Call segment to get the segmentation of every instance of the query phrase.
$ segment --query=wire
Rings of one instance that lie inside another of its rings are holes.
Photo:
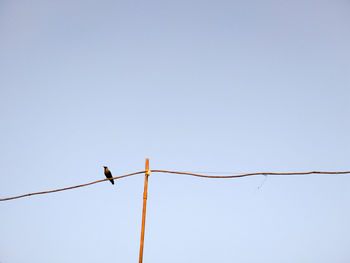
[[[45,194],[62,191],[86,186],[102,182],[111,179],[105,178],[107,179],[103,179],[91,182],[84,184],[77,185],[68,187],[51,190],[39,192],[30,193],[17,196],[10,197],[6,198],[0,199],[0,201],[6,201],[21,198],[30,196],[34,195]],[[128,174],[115,177],[112,179],[119,179],[125,177],[134,175],[139,174],[145,173],[145,171],[139,171],[141,172],[136,172]]]
[[[267,176],[268,175],[299,175],[322,174],[350,174],[350,171],[345,171],[331,172],[321,171],[299,172],[275,173],[267,172],[249,173],[224,176],[218,176],[208,175],[193,173],[177,171],[159,170],[150,170],[151,173],[165,173],[194,176],[205,178],[214,178],[218,179],[233,178],[237,178],[250,176],[263,175]],[[5,198],[0,199],[0,201],[6,201],[35,195],[52,193],[77,188],[83,187],[102,182],[106,181],[111,179],[105,178],[107,179],[103,179],[83,184],[62,188],[51,190],[39,192],[29,193],[21,195]],[[116,180],[126,177],[144,173],[147,171],[141,171],[127,174],[115,177],[112,178]]]
[[[206,175],[194,173],[183,172],[177,171],[157,170],[152,170],[151,172],[171,173],[176,174],[188,175],[200,177],[209,178],[222,178],[220,179],[227,178],[236,178],[249,176],[262,175],[299,175],[320,174],[350,174],[350,171],[330,172],[320,171],[300,172],[296,172],[276,173],[266,172],[250,173],[233,175],[223,176],[218,176]]]

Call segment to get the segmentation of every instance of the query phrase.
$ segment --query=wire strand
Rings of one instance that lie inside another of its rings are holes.
[[[222,176],[208,175],[195,173],[183,172],[179,171],[159,170],[150,170],[150,172],[155,173],[164,173],[184,175],[194,176],[198,177],[207,178],[212,178],[223,179],[228,178],[237,178],[250,176],[263,175],[267,176],[268,175],[300,175],[321,174],[350,174],[350,171],[339,171],[333,172],[321,171],[299,172],[289,172],[279,173],[263,172],[251,173]],[[5,198],[0,199],[0,201],[6,201],[26,197],[36,195],[52,193],[62,191],[83,187],[102,182],[106,181],[111,179],[105,178],[107,179],[103,179],[83,184],[62,188],[51,190],[44,191],[40,192],[29,193],[21,195]],[[117,180],[126,177],[144,173],[147,171],[140,171],[138,172],[131,173],[111,178]]]
[[[176,171],[160,170],[153,170],[150,172],[156,172],[167,173],[178,174],[194,176],[208,178],[222,178],[220,179],[229,178],[236,178],[249,176],[262,175],[299,175],[320,174],[350,174],[350,171],[331,172],[321,171],[300,172],[290,172],[280,173],[264,172],[252,173],[240,174],[224,176],[218,176],[208,175],[193,173]]]
[[[35,195],[52,193],[77,188],[83,187],[98,183],[109,180],[111,179],[107,178],[105,179],[103,179],[87,183],[73,186],[62,188],[51,190],[50,190],[39,192],[30,193],[16,196],[5,198],[0,199],[0,201],[6,201],[21,198],[30,196]],[[134,175],[139,174],[145,173],[145,171],[139,171],[141,172],[136,172],[119,176],[111,178],[114,179],[119,179],[130,176]]]

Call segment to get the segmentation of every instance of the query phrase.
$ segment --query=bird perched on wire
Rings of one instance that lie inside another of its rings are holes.
[[[112,184],[114,185],[114,180],[112,179],[113,177],[110,171],[107,166],[103,166],[104,168],[104,172],[105,176],[109,179]]]

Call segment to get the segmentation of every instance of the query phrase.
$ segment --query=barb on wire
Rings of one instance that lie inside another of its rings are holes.
[[[267,176],[268,175],[299,175],[322,174],[350,174],[350,171],[345,171],[331,172],[321,171],[299,172],[293,172],[277,173],[265,172],[251,173],[222,176],[208,175],[195,173],[183,172],[179,171],[157,170],[150,170],[150,172],[155,173],[165,173],[194,176],[205,178],[217,178],[221,179],[230,178],[237,178],[250,176],[263,175]],[[109,180],[108,178],[103,179],[87,183],[68,187],[51,190],[44,191],[40,192],[29,193],[21,195],[5,198],[1,198],[0,201],[6,201],[35,195],[52,193],[76,188],[83,187],[98,183]],[[140,171],[136,172],[127,174],[115,177],[113,179],[117,180],[122,178],[139,174],[143,174],[147,171]]]

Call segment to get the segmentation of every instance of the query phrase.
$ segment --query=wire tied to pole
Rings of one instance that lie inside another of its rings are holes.
[[[272,172],[261,172],[241,174],[229,175],[226,176],[210,175],[195,173],[177,171],[163,170],[149,170],[149,168],[142,171],[140,171],[122,175],[113,177],[112,179],[116,180],[131,176],[142,174],[148,174],[147,178],[151,173],[163,173],[183,175],[193,176],[201,178],[220,179],[239,178],[243,177],[264,175],[265,176],[282,176],[309,175],[314,174],[335,175],[350,174],[350,171],[321,171],[299,172],[284,172],[280,173]],[[83,184],[77,185],[61,188],[56,189],[30,193],[10,197],[4,198],[0,198],[0,202],[5,201],[27,197],[37,195],[52,193],[62,191],[83,187],[110,180],[107,178],[95,181]]]

